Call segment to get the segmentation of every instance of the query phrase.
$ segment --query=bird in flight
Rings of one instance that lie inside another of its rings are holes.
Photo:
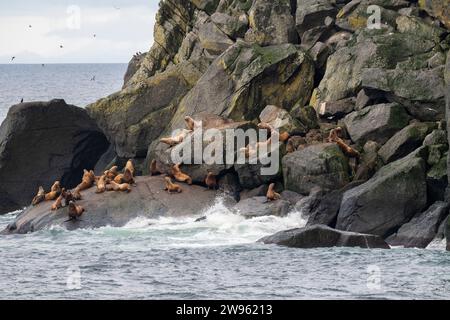
[[[61,50],[63,47],[64,49],[63,45],[60,45]]]
[[[20,103],[23,103],[24,101],[24,99],[22,98]]]
[[[32,28],[32,25],[29,25],[29,28]]]
[[[96,80],[96,76],[93,76],[91,79],[91,81],[95,81]]]
[[[14,55],[11,59],[11,61],[15,60],[16,57]]]
[[[94,39],[96,36],[96,34],[93,34]]]

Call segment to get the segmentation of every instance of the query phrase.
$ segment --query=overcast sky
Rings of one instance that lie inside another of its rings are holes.
[[[12,63],[95,63],[128,62],[133,54],[138,51],[148,51],[153,41],[153,27],[159,0],[21,0],[1,1],[0,3],[0,63],[11,63],[11,57],[17,57]]]

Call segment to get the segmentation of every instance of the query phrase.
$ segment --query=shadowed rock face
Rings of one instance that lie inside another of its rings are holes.
[[[389,249],[389,247],[383,239],[378,236],[348,232],[339,231],[323,225],[317,225],[315,226],[284,231],[283,231],[261,239],[258,241],[267,244],[275,244],[289,247],[300,248],[338,247],[350,247],[373,248]]]
[[[157,218],[163,216],[193,216],[200,215],[206,209],[214,204],[217,192],[205,190],[203,187],[180,184],[183,189],[183,193],[170,195],[164,190],[165,186],[163,176],[158,177],[136,177],[136,185],[130,193],[118,192],[107,192],[100,194],[95,193],[95,187],[82,192],[83,200],[77,201],[77,205],[81,205],[86,210],[80,221],[65,222],[68,218],[68,208],[62,208],[55,212],[51,210],[52,201],[39,204],[38,206],[29,208],[22,213],[13,224],[14,228],[8,227],[3,234],[17,233],[22,234],[36,231],[53,226],[62,226],[70,230],[82,228],[97,228],[105,226],[121,227],[136,217]]]
[[[84,109],[69,105],[62,100],[53,100],[49,102],[39,102],[25,103],[13,106],[10,110],[7,117],[0,127],[0,179],[2,183],[0,206],[0,214],[19,209],[29,204],[37,192],[39,186],[43,186],[48,191],[55,180],[60,180],[62,185],[68,188],[72,188],[80,182],[84,168],[92,169],[100,157],[107,149],[109,144],[106,138]]]

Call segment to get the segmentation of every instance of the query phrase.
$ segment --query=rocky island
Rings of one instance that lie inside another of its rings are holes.
[[[153,217],[187,215],[197,219],[221,195],[232,210],[245,216],[284,215],[295,209],[308,219],[307,228],[284,231],[260,241],[295,247],[347,246],[386,248],[390,245],[425,248],[433,239],[446,239],[450,251],[450,224],[448,198],[448,143],[450,96],[450,14],[447,1],[359,0],[172,0],[161,1],[156,20],[153,45],[149,52],[136,56],[130,62],[122,90],[83,108],[68,105],[62,100],[24,103],[12,106],[0,129],[0,214],[28,207],[1,234],[34,232],[55,225],[64,225],[69,229],[120,226],[139,216]],[[170,158],[172,147],[160,141],[185,125],[186,116],[218,130],[254,128],[263,122],[288,135],[279,147],[280,170],[272,175],[261,175],[261,164],[181,164],[182,171],[192,178],[193,185],[182,184],[183,193],[170,195],[164,191],[163,176],[152,176],[152,162],[164,176],[175,163]],[[67,189],[75,188],[82,178],[84,168],[98,175],[115,165],[122,170],[129,158],[134,162],[136,181],[130,193],[95,193],[95,188],[84,191],[80,203],[86,210],[82,220],[66,224],[67,208],[52,212],[50,202],[29,206],[40,185],[48,190],[57,179]],[[206,190],[204,180],[211,171],[217,179],[218,190]],[[272,182],[282,199],[268,202],[265,197]]]

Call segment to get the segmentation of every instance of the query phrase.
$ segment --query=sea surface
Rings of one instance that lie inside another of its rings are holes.
[[[261,237],[286,229],[304,226],[306,221],[299,212],[293,212],[287,217],[261,217],[247,220],[228,211],[218,198],[216,205],[194,217],[185,218],[135,219],[122,228],[108,227],[70,232],[58,226],[27,235],[0,236],[0,299],[264,299],[450,299],[450,256],[441,240],[423,250],[396,248],[389,250],[371,250],[352,248],[294,249],[256,243]],[[125,65],[49,65],[44,71],[40,66],[0,66],[0,104],[3,115],[8,106],[22,97],[26,100],[47,100],[54,97],[64,98],[67,102],[82,106],[121,88]],[[0,229],[11,223],[19,212],[0,216]],[[198,223],[195,219],[205,215],[207,219]],[[95,83],[90,81],[92,73],[97,75]]]

